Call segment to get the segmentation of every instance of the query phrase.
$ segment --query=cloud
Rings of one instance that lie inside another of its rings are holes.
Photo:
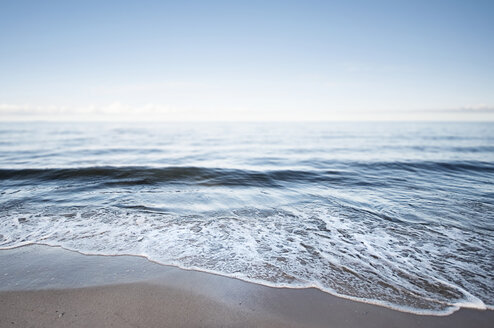
[[[16,104],[0,104],[0,117],[10,119],[24,119],[28,118],[37,119],[115,119],[127,118],[131,119],[140,118],[147,118],[152,119],[158,116],[163,116],[177,111],[174,107],[165,105],[154,104],[150,103],[138,106],[131,106],[118,102],[114,102],[106,105],[70,106],[35,106],[27,104],[20,105]]]
[[[478,104],[476,105],[469,105],[463,106],[457,109],[457,110],[461,111],[476,112],[494,112],[494,105]]]
[[[410,110],[412,111],[421,112],[425,112],[448,113],[469,113],[473,114],[492,113],[494,112],[494,106],[483,104],[478,104],[476,105],[466,105],[457,107],[445,108],[427,109],[415,110]]]
[[[404,110],[379,109],[369,110],[347,109],[336,107],[329,109],[302,108],[297,110],[286,108],[269,107],[253,109],[251,105],[238,104],[234,106],[207,108],[196,108],[178,107],[162,104],[150,103],[133,106],[120,102],[114,102],[104,105],[72,106],[37,106],[26,104],[0,104],[0,121],[31,121],[35,120],[56,121],[295,121],[348,120],[353,121],[406,120],[455,120],[459,121],[478,120],[494,120],[494,106],[482,104],[460,106],[455,108]]]
[[[56,115],[60,114],[64,114],[68,109],[62,106],[35,106],[27,104],[0,104],[0,113],[2,117],[7,116],[26,116],[42,114],[46,115],[47,114]]]
[[[95,105],[70,107],[66,106],[34,106],[27,104],[22,105],[8,104],[0,104],[0,121],[27,121],[32,120],[55,121],[221,121],[270,120],[285,119],[284,112],[278,110],[262,111],[254,111],[248,107],[238,106],[234,107],[209,109],[179,108],[172,106],[160,104],[149,103],[137,106],[133,106],[119,102],[114,102],[106,105]]]

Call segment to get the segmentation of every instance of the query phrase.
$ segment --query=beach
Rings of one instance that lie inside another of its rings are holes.
[[[310,1],[108,1],[0,1],[0,282],[0,327],[453,327],[494,327],[494,69],[493,61],[494,1],[392,1],[380,2]]]
[[[365,327],[490,327],[494,319],[494,311],[462,309],[448,316],[417,315],[333,296],[313,288],[296,289],[284,288],[274,288],[208,273],[155,264],[142,257],[130,256],[89,256],[55,247],[33,245],[0,251],[0,260],[3,265],[0,270],[0,327]]]

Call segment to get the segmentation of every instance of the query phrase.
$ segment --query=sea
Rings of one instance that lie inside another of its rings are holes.
[[[0,126],[0,249],[7,249],[34,244],[57,246],[87,254],[144,256],[153,262],[208,272],[274,287],[297,288],[313,287],[337,296],[419,314],[446,315],[461,308],[494,309],[494,123],[411,122],[213,123],[10,122],[2,122]]]

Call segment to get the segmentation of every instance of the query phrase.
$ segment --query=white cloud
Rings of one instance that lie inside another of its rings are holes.
[[[458,110],[463,111],[479,111],[481,112],[494,111],[494,106],[492,105],[480,104],[476,104],[478,105],[468,105],[460,107]]]
[[[424,113],[428,112],[443,113],[457,113],[474,114],[472,115],[478,114],[487,113],[486,114],[494,112],[494,106],[490,105],[482,104],[475,105],[466,105],[457,107],[443,108],[418,109],[414,110],[408,110],[408,112],[413,112]]]
[[[11,119],[18,120],[26,119],[45,120],[84,119],[91,120],[108,119],[112,120],[131,119],[153,119],[159,116],[164,116],[168,114],[176,112],[176,109],[170,106],[154,104],[150,103],[139,106],[131,106],[118,102],[114,102],[106,105],[70,106],[35,106],[27,104],[20,105],[14,104],[0,104],[0,117],[7,120]]]
[[[0,104],[0,121],[19,121],[36,120],[59,121],[311,121],[332,120],[361,121],[412,120],[452,120],[456,121],[483,120],[494,121],[494,106],[482,104],[476,105],[468,105],[450,109],[394,110],[354,110],[339,108],[316,109],[308,107],[297,110],[277,107],[252,109],[250,105],[241,105],[218,108],[206,108],[198,109],[151,103],[133,106],[120,102],[115,102],[104,105],[72,106],[37,106],[26,104]]]

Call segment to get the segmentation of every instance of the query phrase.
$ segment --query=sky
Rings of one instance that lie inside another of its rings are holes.
[[[0,120],[121,120],[206,121],[399,120],[441,120],[494,121],[494,1],[419,1],[268,1],[48,1],[0,0]]]

